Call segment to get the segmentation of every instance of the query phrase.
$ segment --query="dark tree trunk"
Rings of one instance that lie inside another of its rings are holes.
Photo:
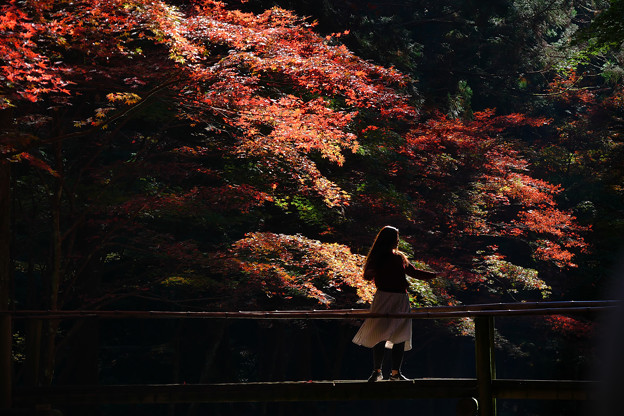
[[[7,313],[1,313],[10,311],[11,289],[10,244],[11,240],[10,223],[11,210],[10,209],[10,167],[9,162],[5,160],[0,160],[0,408],[7,409],[11,407],[12,387],[12,323],[11,316]]]

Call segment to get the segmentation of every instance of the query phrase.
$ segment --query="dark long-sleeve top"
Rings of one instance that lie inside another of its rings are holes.
[[[373,280],[378,290],[396,293],[405,293],[409,285],[405,275],[422,280],[429,280],[436,277],[436,273],[422,270],[415,268],[402,253],[393,253],[382,261],[377,264],[369,265],[365,271],[364,277],[368,280]]]

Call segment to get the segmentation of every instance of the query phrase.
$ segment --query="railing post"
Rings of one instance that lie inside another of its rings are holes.
[[[479,416],[496,416],[496,400],[493,396],[492,386],[492,382],[496,377],[494,354],[494,320],[493,316],[480,316],[475,318],[475,342],[476,364],[476,373],[478,388]]]
[[[41,362],[42,336],[43,324],[43,320],[39,319],[28,319],[26,322],[26,341],[25,348],[26,352],[24,365],[25,369],[24,375],[25,383],[28,387],[38,387],[40,384],[40,378],[41,372],[40,368]]]

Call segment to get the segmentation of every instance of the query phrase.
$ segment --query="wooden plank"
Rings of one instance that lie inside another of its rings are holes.
[[[495,397],[502,399],[523,399],[546,400],[595,400],[598,389],[598,381],[560,380],[520,380],[508,379],[500,380],[493,380],[493,393]]]
[[[14,402],[16,407],[32,407],[38,405],[138,404],[206,403],[271,402],[382,400],[433,398],[442,399],[478,397],[477,379],[416,379],[410,381],[369,383],[362,381],[324,381],[231,383],[172,385],[118,385],[96,386],[56,386],[45,388],[15,389]],[[598,385],[596,381],[495,379],[492,383],[492,395],[498,399],[564,400],[593,400]]]
[[[267,402],[377,400],[431,398],[466,398],[476,396],[476,379],[417,379],[406,381],[369,383],[365,381],[321,381],[261,383],[263,382],[174,385],[57,386],[44,388],[17,389],[13,400],[17,407],[26,407],[40,404],[63,405],[110,404],[202,403]]]

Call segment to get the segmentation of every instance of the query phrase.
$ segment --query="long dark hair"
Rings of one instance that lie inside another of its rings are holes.
[[[397,228],[390,226],[384,226],[378,233],[373,244],[368,253],[364,266],[364,274],[370,265],[371,266],[382,263],[386,259],[398,249],[399,237],[399,231]]]

